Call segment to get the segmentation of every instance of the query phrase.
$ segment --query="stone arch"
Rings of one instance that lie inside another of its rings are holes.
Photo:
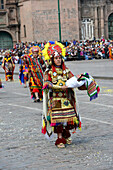
[[[108,38],[112,40],[113,40],[113,13],[111,13],[108,17]]]
[[[13,48],[13,36],[11,35],[12,34],[8,32],[10,31],[0,30],[0,48],[3,49],[9,49]]]

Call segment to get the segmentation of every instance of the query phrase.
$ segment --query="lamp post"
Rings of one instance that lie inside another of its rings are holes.
[[[61,28],[60,15],[60,4],[59,0],[58,1],[58,15],[59,27],[59,40],[61,43]]]

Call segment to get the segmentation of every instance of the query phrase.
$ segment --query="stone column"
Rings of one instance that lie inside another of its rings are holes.
[[[18,31],[16,31],[16,38],[17,44],[19,40],[18,39]]]
[[[83,29],[84,41],[86,38],[86,28],[84,23]]]
[[[98,38],[98,18],[97,11],[97,7],[95,7],[95,36],[97,40]]]
[[[108,39],[108,17],[107,13],[108,15],[107,11],[107,7],[106,4],[104,8],[105,14],[105,18],[104,25],[104,29],[105,39]]]
[[[81,39],[83,40],[84,39],[83,30],[83,25],[81,28]]]
[[[19,30],[17,25],[15,32],[15,38],[17,44],[19,41]]]
[[[94,37],[94,29],[93,20],[91,21],[92,29],[92,35],[91,36],[93,40]]]
[[[91,39],[91,21],[89,24],[89,39]]]
[[[104,37],[104,18],[103,5],[101,8],[101,37],[103,35]]]
[[[88,34],[87,29],[87,19],[85,22],[85,29],[86,33],[85,37],[86,35],[85,39],[88,39],[88,35],[87,32]]]

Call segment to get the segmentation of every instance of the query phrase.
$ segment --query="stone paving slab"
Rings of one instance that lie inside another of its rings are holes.
[[[99,60],[90,60],[76,61],[66,62],[67,66],[76,74],[74,75],[78,74],[82,74],[81,73],[87,72],[93,76],[93,77],[98,78],[106,78],[107,80],[107,78],[111,79],[109,78],[113,79],[113,60],[107,59],[103,59]]]
[[[100,79],[105,79],[103,78],[109,79],[113,79],[113,60],[109,59],[97,59],[99,60],[94,59],[93,60],[89,60],[73,61],[66,61],[65,64],[76,74],[74,75],[79,74],[80,74],[84,72],[88,72],[90,74],[94,77]],[[15,64],[15,67],[14,74],[17,74],[18,76],[19,70],[19,64]],[[4,74],[4,71],[0,65],[0,74]]]

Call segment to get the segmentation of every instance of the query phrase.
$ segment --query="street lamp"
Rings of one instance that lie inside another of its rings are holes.
[[[59,0],[58,1],[58,15],[59,27],[59,39],[61,43],[61,28],[60,15],[60,4]]]

